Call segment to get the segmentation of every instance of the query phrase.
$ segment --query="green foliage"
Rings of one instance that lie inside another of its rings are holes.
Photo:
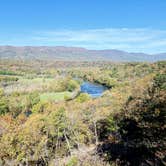
[[[159,61],[158,63],[157,61],[158,68],[161,69],[166,69],[166,61]]]
[[[71,95],[66,95],[68,94],[64,95],[64,100],[67,101],[71,100]]]
[[[3,82],[7,82],[18,81],[18,78],[17,77],[7,76],[0,76],[0,82],[3,81]]]
[[[36,103],[38,104],[33,105],[32,109],[32,113],[40,113],[44,112],[44,108],[46,104],[47,103],[44,103],[40,101],[41,102]]]
[[[15,72],[6,70],[0,70],[0,75],[17,75]]]
[[[76,99],[76,101],[82,103],[87,101],[91,99],[89,98],[91,98],[89,94],[85,93],[81,93]]]
[[[36,105],[40,100],[40,98],[38,93],[34,92],[34,93],[29,94],[25,96],[25,99],[23,103],[22,104],[22,109],[24,113],[28,114],[32,111],[31,110],[35,104]]]
[[[4,89],[0,89],[0,115],[3,115],[7,113],[8,111],[9,113],[8,101],[3,90]]]
[[[116,119],[112,116],[114,115],[110,115],[108,118],[99,120],[97,123],[98,127],[98,132],[99,138],[101,141],[104,140],[108,139],[108,138],[110,135],[111,134],[117,131],[118,127],[117,129]]]
[[[66,127],[67,127],[66,124],[67,121],[66,120],[65,110],[63,107],[61,108],[60,109],[56,111],[51,113],[47,119],[48,126],[47,124],[46,129],[48,133],[49,131],[49,134],[53,137],[62,137],[63,135],[63,133]]]
[[[6,98],[5,97],[1,97],[3,98],[0,98],[0,115],[3,115],[9,112],[8,102]]]
[[[36,104],[40,101],[40,98],[39,93],[35,92],[30,94],[29,95],[29,99],[32,106]]]
[[[154,82],[155,86],[161,89],[162,89],[166,90],[166,74],[164,73],[162,74],[157,74],[154,79]]]
[[[0,89],[0,98],[4,96],[5,96],[4,90],[1,88]]]
[[[74,166],[78,165],[78,158],[74,156],[68,161],[69,162],[65,165],[68,166]]]
[[[67,85],[67,90],[71,92],[74,91],[74,90],[79,88],[79,83],[78,85],[77,81],[73,80],[70,80]]]

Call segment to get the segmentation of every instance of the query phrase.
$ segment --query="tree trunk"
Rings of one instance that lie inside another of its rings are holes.
[[[95,142],[96,140],[95,144],[98,145],[98,139],[97,128],[96,121],[93,121],[94,126],[95,138]]]
[[[71,156],[71,149],[69,141],[66,135],[66,131],[64,129],[64,136],[67,143],[68,149]]]

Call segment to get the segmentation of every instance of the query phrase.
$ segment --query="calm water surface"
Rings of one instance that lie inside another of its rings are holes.
[[[96,98],[102,96],[103,92],[108,89],[107,88],[107,87],[104,86],[99,84],[91,83],[87,81],[86,81],[82,83],[81,88],[81,92],[84,93],[88,93],[92,98]]]

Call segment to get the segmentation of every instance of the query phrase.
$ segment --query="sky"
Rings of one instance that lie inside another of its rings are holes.
[[[117,49],[132,52],[159,53],[166,52],[166,0],[0,0],[0,45],[6,45],[23,46],[27,45],[32,46],[39,46],[43,45],[48,46],[67,46],[84,47],[88,49]]]

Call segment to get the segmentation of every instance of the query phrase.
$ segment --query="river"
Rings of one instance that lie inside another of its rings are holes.
[[[104,91],[108,89],[108,88],[104,86],[99,84],[93,83],[86,81],[84,81],[81,85],[81,92],[83,93],[87,93],[93,98],[101,97]]]

